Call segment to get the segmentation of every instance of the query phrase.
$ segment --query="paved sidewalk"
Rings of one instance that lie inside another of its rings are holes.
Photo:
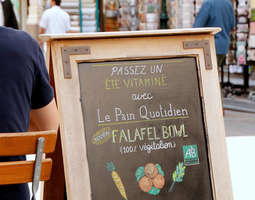
[[[242,92],[242,96],[238,96],[238,94],[240,95],[241,90],[240,88],[238,89],[226,87],[223,90],[223,94],[228,98],[224,98],[223,104],[224,108],[236,111],[246,112],[250,112],[255,113],[255,98],[249,98],[249,96],[248,96],[250,92],[255,92],[255,72],[254,72],[250,75],[249,82],[249,86],[250,86],[247,90],[247,94],[243,94]],[[231,73],[230,80],[231,84],[238,85],[243,85],[243,79],[242,75],[232,74]],[[227,77],[225,76],[224,81],[225,84],[227,80]]]
[[[223,105],[224,108],[227,109],[241,112],[254,113],[255,113],[255,101],[248,100],[247,98],[242,98],[233,97],[229,98],[224,98]]]
[[[255,136],[255,113],[238,112],[230,110],[225,110],[224,120],[225,124],[226,136]]]

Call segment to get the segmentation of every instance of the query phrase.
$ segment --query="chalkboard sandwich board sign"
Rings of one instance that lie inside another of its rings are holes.
[[[52,59],[52,66],[58,104],[61,114],[61,138],[68,199],[89,200],[119,199],[128,200],[188,200],[192,199],[203,200],[232,200],[232,195],[225,140],[225,136],[220,96],[214,41],[214,34],[220,30],[216,28],[207,29],[193,29],[158,31],[82,34],[43,36],[48,42],[48,46],[51,53],[47,58]]]

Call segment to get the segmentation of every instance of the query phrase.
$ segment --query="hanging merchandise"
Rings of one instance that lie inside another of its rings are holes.
[[[118,18],[119,22],[119,30],[122,31],[129,31],[131,28],[131,11],[130,2],[127,0],[119,0],[119,14]]]
[[[202,4],[203,0],[168,0],[167,6],[168,12],[169,21],[168,21],[170,29],[171,28],[190,28],[193,26],[195,19],[196,14],[199,10]]]
[[[168,22],[169,28],[173,29],[177,28],[178,16],[178,1],[174,0],[168,0],[167,7],[168,12],[169,16],[169,18]]]
[[[158,0],[104,0],[104,31],[123,31],[146,30],[155,30],[160,29],[160,20],[162,21],[161,28],[163,28],[163,19],[165,19],[164,24],[164,29],[169,28],[171,29],[176,28],[190,28],[194,25],[195,17],[200,8],[202,4],[203,0],[164,0],[166,1]],[[164,18],[162,17],[165,12]]]
[[[104,12],[104,31],[123,31],[146,30],[155,30],[160,29],[160,18],[162,18],[162,8],[167,16],[163,19],[166,19],[164,23],[166,25],[163,27],[172,29],[175,28],[190,28],[194,25],[195,18],[204,0],[167,0],[163,2],[162,0],[104,0]]]
[[[94,0],[83,0],[82,3],[82,20],[83,18],[82,25],[83,26],[82,28],[83,32],[95,32],[97,31],[97,27],[96,10],[96,1]]]
[[[160,1],[158,0],[144,0],[140,1],[141,4],[140,23],[143,23],[139,25],[140,29],[141,30],[154,30],[159,29],[159,23],[160,5]]]
[[[133,31],[137,30],[138,28],[138,24],[137,9],[137,1],[139,0],[130,0],[130,30]]]
[[[249,49],[247,53],[248,54],[247,59],[247,60],[251,61],[255,61],[255,49]]]
[[[246,64],[246,41],[237,41],[237,52],[236,50],[237,63],[240,65],[242,65]]]
[[[230,36],[230,44],[228,53],[226,57],[226,63],[229,67],[229,71],[231,72],[236,70],[232,70],[235,65],[237,64],[236,57],[236,46],[237,38],[236,29],[235,29],[231,31]],[[235,16],[237,13],[237,2],[236,0],[232,0],[232,5],[234,10]],[[236,17],[236,23],[238,23],[238,19]]]
[[[237,33],[248,33],[249,32],[249,28],[248,24],[237,24]]]
[[[119,15],[119,4],[118,0],[105,0],[104,11],[104,30],[107,31],[118,31],[119,29],[118,17]]]
[[[255,48],[255,35],[250,35],[249,38],[248,42],[249,46],[249,48]]]
[[[247,54],[246,56],[247,50],[246,51],[247,45],[247,41],[249,34],[249,26],[248,21],[249,9],[247,0],[239,0],[237,1],[237,5],[236,14],[237,12],[236,20],[237,24],[236,25],[236,40],[237,38],[236,47],[236,52],[237,64],[241,65],[245,65],[247,61]]]
[[[250,22],[250,30],[249,34],[251,35],[255,35],[255,22]]]
[[[246,33],[242,33],[238,32],[237,35],[237,40],[240,41],[247,41],[248,37],[248,34]]]
[[[70,1],[62,1],[61,4],[61,8],[66,11],[69,15],[70,17],[70,21],[71,29],[72,31],[76,31],[79,32],[80,30],[80,18],[79,13],[80,15],[79,8],[79,2],[77,1],[78,2]],[[49,0],[48,2],[50,2]]]
[[[232,31],[230,35],[230,45],[229,50],[227,55],[226,64],[231,65],[235,65],[236,63],[236,41],[237,36],[235,31]]]
[[[250,21],[254,22],[255,20],[255,8],[251,8],[250,19]]]
[[[145,15],[146,11],[145,10],[144,0],[139,0],[138,7],[139,24],[139,30],[146,30],[146,22]]]
[[[137,10],[136,5],[137,1],[135,0],[120,0],[119,2],[120,6],[119,11],[119,30],[122,31],[132,31],[137,30],[138,26],[137,17]]]
[[[237,23],[242,23],[240,24],[247,23],[248,23],[248,21],[247,17],[241,16],[236,20],[238,20]]]
[[[250,22],[249,26],[250,30],[249,31],[249,35],[248,46],[249,48],[247,52],[248,55],[247,60],[250,61],[255,61],[255,0],[251,0],[250,3]]]
[[[192,27],[194,23],[195,17],[194,17],[195,15],[194,10],[195,12],[194,1],[192,0],[181,0],[179,1],[180,5],[180,9],[181,7],[179,14],[180,21],[179,26],[179,28],[188,28]]]

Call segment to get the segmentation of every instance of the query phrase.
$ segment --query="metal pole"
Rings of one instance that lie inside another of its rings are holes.
[[[80,32],[83,32],[83,20],[82,7],[82,0],[79,0],[79,8],[80,22]]]
[[[101,31],[100,30],[100,22],[99,9],[99,0],[96,0],[96,13],[97,27],[97,32]]]
[[[42,164],[43,154],[44,150],[45,138],[41,137],[39,139],[38,137],[37,148],[35,160],[34,170],[32,186],[32,196],[31,200],[36,200],[36,194],[38,190],[40,182],[41,172]]]
[[[168,29],[168,17],[166,5],[166,0],[162,0],[161,10],[160,17],[160,29]]]

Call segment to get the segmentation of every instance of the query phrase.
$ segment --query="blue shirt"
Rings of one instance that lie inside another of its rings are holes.
[[[215,36],[216,54],[227,54],[229,48],[230,38],[230,33],[233,28],[234,28],[235,24],[235,17],[233,8],[231,3],[230,0],[205,0],[197,16],[193,27],[197,28],[198,27],[219,27],[223,30],[221,32],[216,34]]]
[[[37,109],[46,106],[53,98],[53,90],[49,83],[49,76],[45,64],[44,57],[38,44],[31,36],[24,32],[0,26],[0,133],[19,132],[24,132],[28,131],[30,119],[30,113],[31,109]],[[29,200],[29,191],[26,184],[17,184],[15,185],[0,186],[0,200]],[[5,161],[24,160],[26,156],[14,156],[10,157],[0,157],[0,162]]]

